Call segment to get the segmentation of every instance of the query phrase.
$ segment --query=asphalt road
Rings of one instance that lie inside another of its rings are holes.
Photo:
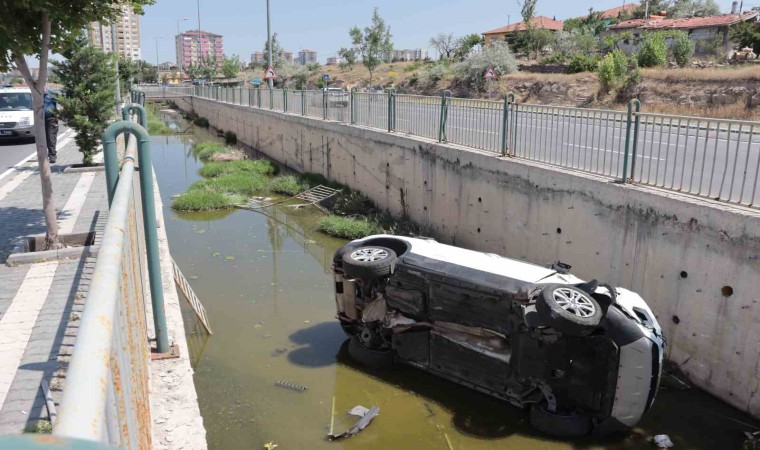
[[[0,139],[0,176],[8,170],[21,161],[36,152],[36,144],[32,141],[12,139]],[[60,124],[58,136],[60,137],[68,128],[62,124]]]

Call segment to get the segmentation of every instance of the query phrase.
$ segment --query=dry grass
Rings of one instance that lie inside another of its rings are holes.
[[[744,80],[749,81],[760,81],[760,64],[748,64],[740,66],[732,66],[701,69],[686,68],[668,69],[661,68],[643,69],[642,74],[644,79],[648,79],[679,82],[688,81],[713,81],[720,82]]]
[[[746,120],[755,121],[760,120],[760,109],[756,108],[749,109],[744,102],[738,102],[733,104],[716,106],[687,106],[671,103],[648,103],[641,108],[646,112],[698,117],[705,117],[721,119]]]

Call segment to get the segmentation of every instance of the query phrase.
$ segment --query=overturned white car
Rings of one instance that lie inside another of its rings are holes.
[[[378,235],[350,242],[335,253],[334,270],[338,318],[349,337],[349,355],[362,364],[375,367],[387,367],[397,360],[528,409],[532,426],[545,433],[562,437],[612,432],[634,426],[653,403],[660,381],[664,344],[661,328],[647,304],[637,293],[592,281],[585,282],[566,272],[569,267],[560,263],[547,268],[502,257],[441,244],[431,239]]]

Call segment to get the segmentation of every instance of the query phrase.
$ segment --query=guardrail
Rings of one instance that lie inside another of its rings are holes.
[[[382,93],[351,92],[344,96],[320,90],[243,89],[204,86],[200,87],[142,87],[144,94],[162,97],[191,96],[244,106],[266,109],[424,137],[514,157],[604,176],[622,183],[638,183],[736,204],[757,208],[760,202],[758,184],[760,180],[760,122],[743,121],[656,114],[642,112],[640,101],[633,100],[626,111],[565,107],[518,103],[511,94],[498,101],[455,98],[446,90],[439,97],[399,94],[392,90]]]
[[[66,378],[58,419],[54,426],[55,436],[93,441],[128,449],[152,449],[149,391],[149,362],[151,358],[146,317],[144,262],[147,254],[150,294],[159,352],[168,345],[162,298],[163,292],[158,264],[158,254],[148,132],[141,126],[126,120],[109,126],[103,138],[110,209],[108,218]],[[116,148],[117,135],[130,134],[121,169],[117,169],[118,159]],[[138,153],[142,170],[139,179],[135,174],[135,160]],[[142,109],[137,105],[128,105],[125,110]],[[142,201],[137,201],[138,193]]]

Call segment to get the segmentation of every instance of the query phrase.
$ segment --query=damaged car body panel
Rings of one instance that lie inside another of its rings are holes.
[[[335,253],[334,270],[338,319],[350,338],[349,354],[362,364],[378,366],[399,361],[520,406],[530,408],[530,421],[538,430],[559,436],[575,436],[593,432],[610,432],[634,426],[651,406],[658,389],[664,345],[661,329],[646,302],[634,292],[576,278],[567,272],[568,266],[559,265],[548,268],[503,257],[441,244],[431,239],[377,235],[350,242]]]

